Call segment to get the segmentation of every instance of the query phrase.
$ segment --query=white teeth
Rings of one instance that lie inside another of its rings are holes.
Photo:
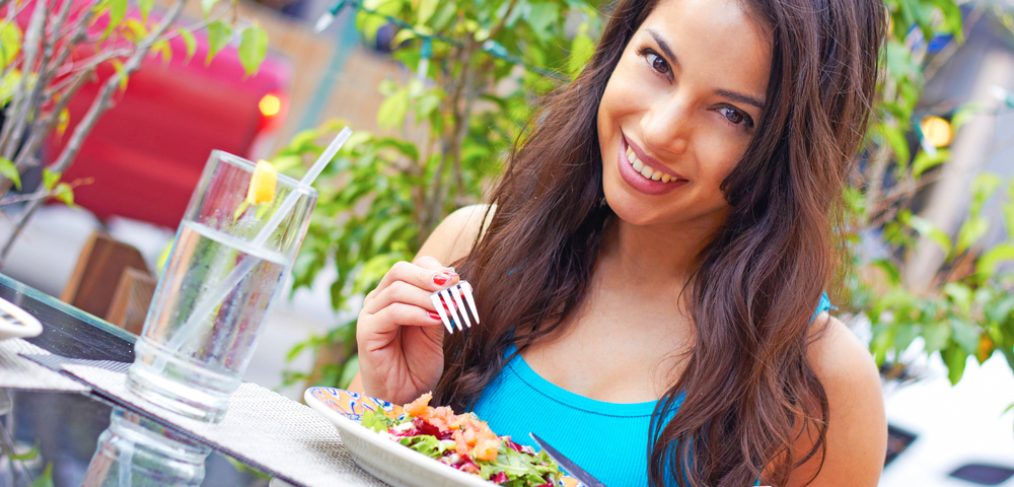
[[[626,151],[626,156],[628,161],[634,169],[637,172],[647,179],[660,182],[667,183],[678,180],[676,178],[655,170],[638,159],[636,153],[629,146]]]

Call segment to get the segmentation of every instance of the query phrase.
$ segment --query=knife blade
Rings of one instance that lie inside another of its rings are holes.
[[[580,467],[574,462],[544,440],[532,432],[530,436],[549,456],[559,464],[573,476],[588,487],[606,487],[605,484]]]

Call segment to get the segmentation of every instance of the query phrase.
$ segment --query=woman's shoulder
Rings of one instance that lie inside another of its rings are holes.
[[[439,262],[448,263],[455,262],[467,256],[471,251],[474,245],[485,231],[496,209],[496,205],[484,204],[478,204],[463,207],[451,213],[435,228],[421,248],[418,255],[435,257]]]
[[[814,479],[815,485],[876,485],[881,470],[886,449],[886,424],[879,372],[866,346],[840,320],[823,311],[817,317],[810,331],[812,339],[807,352],[807,359],[826,393],[829,410],[826,457],[822,466],[818,455],[793,472],[789,486],[801,485],[820,469],[818,476]],[[796,448],[798,453],[805,452],[813,439],[802,435]]]
[[[814,325],[810,329],[811,339],[807,354],[808,361],[816,374],[826,386],[840,383],[877,385],[879,391],[879,374],[872,357],[867,348],[845,324],[825,310],[818,310]]]

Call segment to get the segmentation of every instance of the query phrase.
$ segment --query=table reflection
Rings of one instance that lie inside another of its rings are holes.
[[[110,425],[99,437],[98,445],[85,473],[83,485],[89,487],[199,486],[205,477],[205,461],[211,452],[210,448],[192,441],[150,420],[120,408],[114,408],[110,415]]]

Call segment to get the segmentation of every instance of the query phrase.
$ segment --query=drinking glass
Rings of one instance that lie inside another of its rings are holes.
[[[99,437],[97,448],[88,466],[82,485],[97,487],[159,487],[163,486],[186,487],[199,487],[204,479],[206,470],[205,463],[211,449],[173,432],[153,421],[115,407],[110,416],[110,425]]]
[[[263,320],[291,265],[306,233],[317,196],[316,191],[308,186],[239,157],[220,151],[212,151],[177,232],[174,244],[153,297],[141,335],[135,345],[135,361],[128,371],[127,385],[129,389],[156,406],[202,421],[219,422],[227,411],[229,395],[238,388],[255,346]]]

